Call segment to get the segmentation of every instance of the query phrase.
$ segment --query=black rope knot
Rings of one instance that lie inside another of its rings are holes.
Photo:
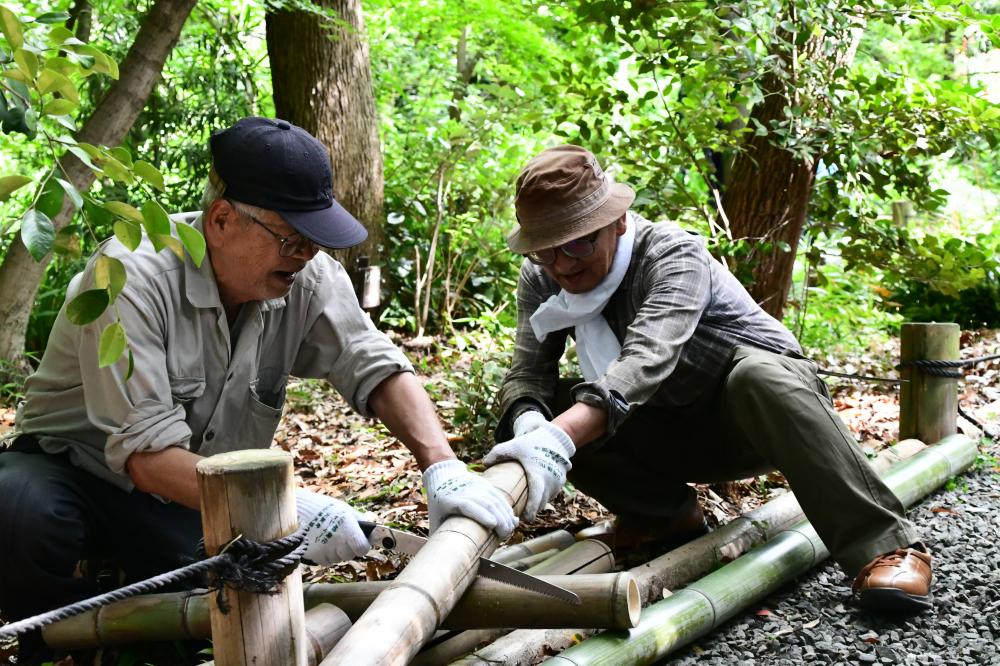
[[[297,568],[305,551],[304,532],[300,531],[291,535],[263,543],[255,542],[240,535],[221,548],[217,559],[208,575],[208,588],[217,591],[217,603],[221,612],[226,613],[230,610],[223,593],[225,588],[262,594],[275,594],[281,581]],[[203,540],[197,546],[198,557],[206,557]]]

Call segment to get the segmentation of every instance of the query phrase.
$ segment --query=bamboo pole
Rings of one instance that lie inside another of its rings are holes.
[[[958,382],[956,378],[934,376],[917,367],[904,365],[900,370],[900,376],[903,381],[900,391],[900,438],[914,437],[926,441],[936,441],[957,432]],[[904,323],[901,328],[901,360],[903,364],[915,360],[956,360],[960,358],[960,326],[952,323]]]
[[[410,663],[414,666],[432,666],[446,663],[510,632],[512,627],[536,626],[524,613],[527,608],[534,616],[533,621],[549,627],[556,615],[566,612],[566,604],[545,604],[549,608],[541,609],[537,600],[529,606],[523,603],[513,605],[517,617],[506,623],[498,616],[512,609],[504,604],[492,604],[483,609],[495,622],[494,627],[449,634],[437,637]],[[556,574],[568,574],[558,577],[572,589],[589,574],[606,574],[598,577],[607,578],[614,565],[614,558],[610,548],[602,542],[586,540],[575,543],[548,561],[543,562],[528,570],[531,575]],[[630,577],[618,583],[627,585],[626,597],[619,591],[619,604],[624,600],[629,609],[622,608],[622,619],[627,612],[628,622],[633,622],[632,611],[637,615],[640,608],[638,588],[632,588]],[[607,608],[607,602],[581,598],[581,605]],[[468,601],[470,596],[468,592],[455,610]],[[582,626],[567,622],[563,627]]]
[[[244,450],[217,455],[200,461],[197,468],[206,551],[212,556],[239,535],[260,543],[282,537],[295,531],[297,524],[291,454],[272,450]],[[297,567],[278,586],[275,594],[258,594],[224,588],[223,597],[229,610],[225,611],[218,606],[217,595],[211,595],[211,617],[214,657],[219,666],[239,666],[252,663],[303,665],[308,662],[301,575]]]
[[[607,632],[570,648],[550,661],[554,666],[569,664],[580,666],[629,664],[648,664],[663,658],[672,651],[706,634],[735,615],[746,606],[764,597],[826,558],[828,552],[811,525],[803,521],[770,542],[644,610],[638,627],[626,632]],[[910,505],[970,466],[978,453],[975,442],[961,435],[953,435],[893,468],[884,480],[904,503]]]
[[[660,600],[672,590],[680,587],[734,560],[748,550],[767,542],[786,529],[803,520],[804,516],[793,494],[788,493],[735,519],[704,536],[630,570],[637,580],[644,606]],[[578,643],[595,632],[590,629],[579,628],[574,630],[558,629],[535,630],[525,629],[518,630],[479,650],[473,655],[457,662],[465,666],[477,665],[535,663],[540,655],[553,654]],[[882,476],[895,464],[911,457],[927,447],[921,441],[910,439],[884,449],[871,463]]]
[[[502,564],[506,564],[555,549],[557,551],[566,549],[575,542],[574,535],[565,530],[554,530],[554,531],[517,544],[503,547],[498,549],[492,554],[491,559]]]
[[[458,516],[452,516],[443,523],[398,577],[376,599],[321,664],[327,666],[338,664],[352,666],[406,664],[434,633],[475,578],[479,557],[490,555],[498,544],[497,536],[474,521]],[[488,469],[483,475],[505,494],[518,515],[523,508],[527,493],[524,470],[516,463],[504,463]]]
[[[525,571],[530,568],[545,561],[559,553],[559,550],[554,548],[549,550],[506,563],[506,566],[521,571]]]

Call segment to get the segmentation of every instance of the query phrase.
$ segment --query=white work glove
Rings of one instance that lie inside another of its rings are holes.
[[[538,428],[543,424],[548,423],[548,419],[539,410],[531,409],[522,413],[514,420],[513,427],[514,436],[518,437]]]
[[[528,495],[522,517],[527,520],[535,520],[538,511],[559,494],[566,480],[566,474],[572,467],[570,460],[576,449],[570,437],[559,427],[548,421],[539,412],[525,412],[515,420],[514,431],[523,433],[508,441],[495,446],[484,459],[485,465],[492,465],[504,460],[512,460],[521,464],[527,477]],[[531,414],[542,416],[541,421]]]
[[[430,523],[430,532],[434,532],[448,516],[458,514],[467,517],[496,532],[501,539],[505,539],[511,535],[518,522],[517,517],[500,491],[482,477],[469,471],[464,463],[456,459],[437,462],[423,472],[423,482],[427,494]]]
[[[296,489],[296,503],[300,529],[306,527],[305,539],[308,545],[304,557],[312,562],[325,566],[349,560],[364,554],[372,548],[358,524],[361,514],[345,502],[303,489]]]

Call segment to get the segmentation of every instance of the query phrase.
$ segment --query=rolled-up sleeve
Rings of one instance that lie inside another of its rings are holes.
[[[128,457],[134,452],[154,452],[173,446],[189,447],[191,435],[183,405],[175,403],[172,395],[164,347],[165,333],[162,319],[165,315],[155,299],[127,285],[114,302],[96,321],[82,327],[78,354],[88,417],[96,427],[107,434],[104,453],[108,468],[115,474],[126,474],[125,467]],[[112,366],[99,368],[100,337],[104,329],[117,319],[124,328],[134,363],[130,377],[128,351]]]
[[[359,305],[349,278],[341,266],[332,261],[324,262],[322,274],[315,287],[314,305],[307,330],[292,367],[292,374],[300,377],[325,378],[334,386],[354,410],[367,417],[375,416],[369,406],[369,398],[373,390],[387,378],[399,372],[413,372],[413,367],[402,352],[382,333],[378,331]]]

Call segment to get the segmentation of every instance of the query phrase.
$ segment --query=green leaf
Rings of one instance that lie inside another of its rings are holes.
[[[116,201],[105,201],[100,205],[107,210],[118,216],[137,223],[142,223],[144,219],[143,213],[128,203]]]
[[[108,153],[117,160],[130,169],[132,166],[132,156],[128,149],[120,146],[108,150]]]
[[[184,260],[184,248],[181,242],[175,237],[168,235],[159,235],[152,236],[155,246],[157,239],[162,247],[165,247],[173,252],[182,263]]]
[[[50,30],[47,38],[49,43],[58,46],[63,44],[66,40],[75,38],[75,34],[63,25],[57,25]]]
[[[132,376],[134,369],[134,361],[133,354],[130,348],[128,351],[128,365],[125,377],[126,382]]]
[[[95,285],[100,288],[108,289],[110,298],[112,302],[122,290],[126,282],[126,271],[123,263],[118,259],[102,254],[101,254],[95,263],[94,278]]]
[[[53,92],[57,92],[65,98],[71,101],[75,104],[79,102],[79,96],[76,87],[69,78],[62,74],[51,69],[46,68],[38,75],[37,84],[39,91],[43,94],[48,94]]]
[[[180,240],[188,252],[196,266],[200,267],[204,258],[206,250],[206,243],[202,234],[196,229],[190,225],[179,221],[175,226]]]
[[[36,262],[41,262],[52,248],[54,242],[55,230],[51,220],[43,213],[31,207],[24,215],[21,224],[21,235],[22,241]]]
[[[120,358],[126,347],[126,338],[125,331],[120,322],[116,321],[105,328],[101,335],[99,347],[99,367],[106,367],[112,365]]]
[[[29,79],[33,80],[38,73],[38,66],[39,68],[38,58],[33,52],[20,48],[14,51],[14,58],[15,62],[19,68]]]
[[[110,302],[107,289],[90,289],[78,294],[67,306],[66,313],[70,321],[78,325],[85,325],[97,319],[105,310]]]
[[[109,154],[102,157],[100,161],[106,175],[111,178],[120,182],[127,183],[133,182],[134,178],[129,168],[116,158]]]
[[[65,193],[63,189],[55,179],[50,177],[46,182],[42,191],[36,203],[36,209],[50,218],[55,218],[61,210],[63,205]]]
[[[51,116],[56,116],[65,115],[72,112],[77,108],[77,104],[68,99],[62,98],[58,99],[54,99],[45,104],[43,108],[43,114]]]
[[[56,234],[53,249],[54,253],[62,256],[66,256],[75,259],[79,259],[82,255],[82,246],[79,231],[74,225],[68,225],[60,229]]]
[[[151,164],[145,161],[139,160],[134,163],[133,169],[138,176],[153,187],[161,191],[165,190],[163,174]]]
[[[126,247],[132,252],[138,247],[142,240],[141,228],[136,224],[123,220],[119,220],[114,223],[113,228],[116,238]]]
[[[23,44],[22,24],[15,13],[5,6],[0,5],[0,28],[12,48],[21,48]]]
[[[70,15],[65,12],[47,12],[36,17],[35,21],[39,23],[48,24],[62,24],[70,19]]]
[[[170,221],[166,212],[160,204],[154,200],[147,200],[142,207],[141,219],[146,230],[150,236],[157,235],[164,235],[169,236],[170,232]]]
[[[98,173],[102,173],[102,170],[94,164],[89,154],[77,145],[71,145],[66,148],[70,152],[83,162],[87,166]]]
[[[56,180],[70,198],[75,208],[80,209],[84,204],[83,198],[75,187],[67,181],[56,177]]]
[[[13,192],[27,184],[33,182],[31,178],[19,175],[11,175],[9,176],[0,177],[0,202],[7,200]]]

